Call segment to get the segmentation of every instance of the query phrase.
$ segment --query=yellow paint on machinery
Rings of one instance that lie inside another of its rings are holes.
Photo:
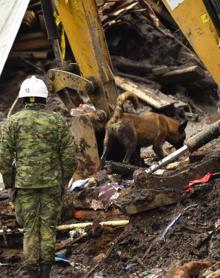
[[[95,175],[98,170],[100,166],[100,161],[96,139],[95,134],[95,130],[92,122],[95,117],[98,117],[99,111],[95,113],[89,112],[91,113],[85,113],[77,115],[72,117],[70,129],[74,137],[77,148],[77,156],[78,166],[73,176],[74,180],[87,178],[89,176]]]
[[[73,53],[80,70],[83,77],[92,81],[95,86],[94,92],[89,95],[92,102],[97,109],[102,109],[109,114],[115,105],[117,96],[117,91],[111,69],[111,62],[109,53],[103,30],[99,18],[95,0],[68,0],[70,1],[60,0],[55,2],[58,13],[71,47]]]
[[[71,131],[74,135],[78,151],[78,159],[79,163],[74,175],[74,179],[84,178],[96,173],[100,166],[100,162],[95,134],[97,124],[104,126],[108,117],[114,108],[118,94],[111,68],[112,66],[110,57],[103,29],[99,17],[95,0],[55,0],[53,1],[67,37],[73,54],[80,70],[80,77],[74,74],[61,69],[54,69],[49,71],[49,78],[53,85],[53,89],[56,93],[65,88],[70,88],[76,91],[87,93],[92,103],[97,110],[92,113],[85,113],[74,116],[71,121]],[[104,113],[105,117],[99,117]]]
[[[220,58],[219,37],[217,31],[209,14],[202,0],[183,0],[178,2],[177,0],[163,0],[163,2],[178,25],[186,37],[201,60],[216,82],[218,84],[220,84]],[[174,6],[170,3],[176,3],[178,4],[173,4]]]

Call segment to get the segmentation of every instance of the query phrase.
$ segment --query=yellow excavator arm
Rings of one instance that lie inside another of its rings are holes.
[[[164,4],[179,27],[207,69],[210,73],[217,84],[220,84],[220,43],[219,39],[220,19],[220,0],[162,0]]]
[[[71,109],[72,105],[67,89],[74,89],[75,91],[86,92],[96,109],[95,113],[87,113],[73,117],[71,128],[80,151],[81,157],[79,157],[81,167],[78,177],[86,177],[96,172],[100,165],[93,122],[98,119],[100,120],[99,116],[103,114],[108,118],[115,105],[117,96],[117,92],[111,68],[111,61],[106,42],[103,29],[99,18],[95,0],[53,0],[41,0],[43,10],[49,39],[52,43],[58,67],[49,71],[48,76],[53,86],[54,92],[58,92],[63,91],[66,96],[66,106]],[[220,17],[219,0],[161,0],[164,4],[201,60],[218,85],[220,82],[220,42],[219,44]],[[56,11],[62,24],[73,54],[80,71],[80,75],[65,71],[59,44],[58,32],[55,30],[53,13]]]
[[[100,163],[96,139],[94,126],[96,126],[96,122],[104,127],[105,122],[113,110],[117,99],[117,91],[112,71],[111,61],[103,29],[99,17],[95,0],[53,0],[41,0],[41,3],[46,25],[49,40],[51,41],[57,63],[57,67],[48,71],[48,78],[55,93],[62,92],[62,98],[68,109],[74,108],[74,104],[71,99],[68,89],[72,89],[71,93],[83,92],[87,94],[96,111],[88,113],[76,114],[71,121],[71,129],[78,147],[78,153],[79,167],[75,178],[84,178],[95,173],[100,168]],[[80,71],[80,75],[75,74],[65,70],[64,62],[62,58],[59,40],[59,33],[55,24],[54,13],[58,15],[59,19],[63,27],[74,57]]]
[[[109,115],[115,104],[117,96],[117,92],[111,68],[111,61],[103,29],[99,18],[95,0],[56,0],[52,2],[52,0],[41,0],[48,36],[53,46],[58,68],[49,72],[49,79],[52,81],[55,93],[64,88],[69,88],[78,91],[86,90],[93,105],[98,109],[104,110]],[[59,34],[56,27],[54,17],[54,13],[57,13],[60,22],[61,22],[70,45],[75,60],[80,70],[80,75],[74,75],[65,71],[59,43]],[[69,104],[70,99],[69,98],[66,104],[68,108],[72,107]]]
[[[111,62],[109,53],[103,30],[99,18],[96,6],[95,0],[68,0],[70,1],[61,0],[57,2],[56,8],[62,23],[73,53],[80,70],[83,77],[93,82],[95,87],[94,92],[90,94],[90,99],[97,109],[104,109],[106,112],[113,108],[117,97],[117,93],[111,68]]]

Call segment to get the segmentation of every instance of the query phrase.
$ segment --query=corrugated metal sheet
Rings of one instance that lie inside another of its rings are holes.
[[[1,56],[0,63],[0,76],[1,74],[3,69],[16,36],[21,24],[23,18],[29,4],[30,0],[0,0],[0,58]]]

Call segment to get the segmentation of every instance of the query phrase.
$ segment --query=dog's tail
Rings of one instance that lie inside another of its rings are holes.
[[[137,96],[132,93],[128,92],[125,92],[118,96],[116,105],[114,111],[113,115],[112,116],[111,121],[116,121],[120,118],[121,118],[124,111],[123,106],[123,104],[126,102],[124,101],[130,100],[132,103],[135,109],[137,109],[138,105],[138,100]]]

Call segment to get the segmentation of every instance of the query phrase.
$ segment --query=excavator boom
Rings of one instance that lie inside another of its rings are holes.
[[[180,28],[192,47],[199,57],[207,69],[210,73],[217,84],[220,84],[220,42],[219,37],[220,19],[219,21],[220,16],[219,1],[217,0],[162,0],[164,4],[177,24]]]
[[[60,20],[62,23],[76,61],[80,69],[81,76],[93,82],[95,86],[95,90],[90,95],[91,101],[97,109],[101,109],[109,113],[114,107],[117,96],[117,92],[111,68],[111,61],[103,30],[99,18],[95,0],[62,0],[58,1],[55,1],[56,7]]]
[[[93,174],[99,169],[100,163],[94,127],[96,122],[104,127],[106,119],[109,117],[114,108],[117,97],[117,91],[112,71],[112,65],[103,29],[99,18],[98,11],[95,0],[41,0],[43,10],[47,29],[48,36],[53,46],[55,56],[57,61],[57,68],[49,70],[48,77],[52,85],[54,92],[58,93],[62,91],[62,95],[65,96],[64,102],[69,110],[74,107],[68,94],[68,89],[72,89],[77,93],[83,92],[88,94],[90,100],[96,109],[93,113],[85,113],[73,116],[71,123],[71,129],[78,147],[78,157],[80,168],[75,174],[76,178],[83,178]],[[71,48],[74,57],[80,71],[80,75],[74,74],[65,70],[59,45],[59,42],[54,21],[53,11],[56,12],[63,27]]]

